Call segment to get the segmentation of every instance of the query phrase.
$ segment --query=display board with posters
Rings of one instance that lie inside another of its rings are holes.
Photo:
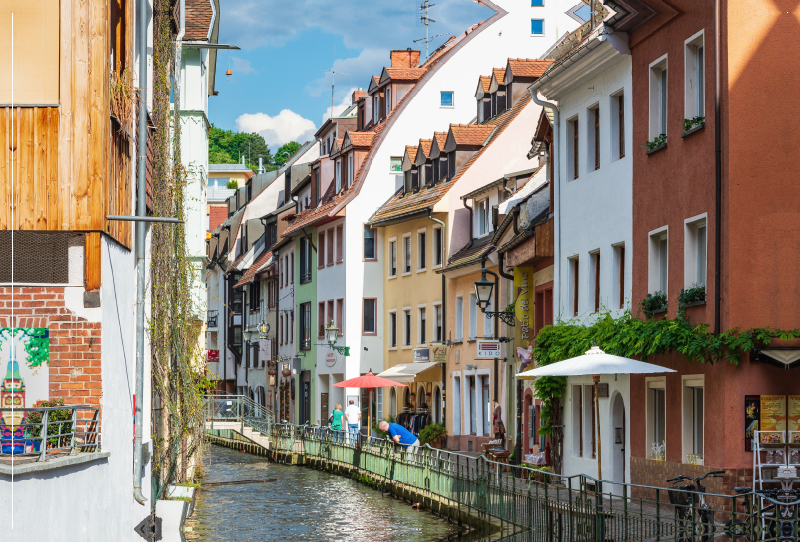
[[[745,451],[752,451],[752,439],[756,431],[761,431],[762,440],[773,443],[792,442],[800,443],[800,395],[746,395],[744,407]]]

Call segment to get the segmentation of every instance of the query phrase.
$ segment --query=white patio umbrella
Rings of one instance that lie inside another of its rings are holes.
[[[602,374],[643,374],[677,372],[671,369],[648,363],[613,355],[607,354],[599,348],[595,340],[591,349],[582,355],[545,366],[529,370],[515,375],[521,379],[533,379],[545,376],[593,376],[596,415],[597,437],[598,480],[602,479],[601,454],[601,441],[599,417],[598,383]]]

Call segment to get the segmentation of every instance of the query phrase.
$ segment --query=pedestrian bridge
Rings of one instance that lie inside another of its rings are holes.
[[[340,441],[326,428],[274,423],[274,413],[245,397],[236,396],[225,398],[216,397],[207,401],[206,427],[209,440],[292,464],[300,464],[350,476],[383,491],[389,491],[451,520],[504,533],[508,540],[544,542],[572,542],[641,541],[708,542],[712,540],[769,541],[800,540],[796,527],[794,539],[774,536],[781,523],[762,511],[752,515],[746,512],[759,507],[745,507],[745,501],[754,504],[764,500],[752,493],[742,496],[704,494],[707,509],[700,506],[699,494],[694,492],[600,481],[585,475],[561,476],[530,468],[499,464],[481,456],[477,458],[424,446],[416,453],[408,454],[389,440],[362,438],[355,442]],[[799,500],[794,506],[794,518],[798,518]]]

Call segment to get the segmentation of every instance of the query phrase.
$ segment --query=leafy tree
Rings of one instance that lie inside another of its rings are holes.
[[[226,188],[231,189],[238,189],[238,181],[234,179],[230,179],[226,185]]]
[[[256,133],[246,133],[220,129],[212,125],[209,131],[209,163],[217,164],[236,163],[241,161],[241,157],[245,157],[245,164],[255,172],[258,167],[258,158],[261,157],[264,166],[267,171],[278,169],[263,137]]]
[[[274,158],[274,163],[281,166],[293,155],[300,149],[300,144],[294,141],[292,141],[281,146],[277,151]]]

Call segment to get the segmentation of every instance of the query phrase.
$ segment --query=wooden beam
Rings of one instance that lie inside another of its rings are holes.
[[[101,232],[90,232],[86,234],[85,249],[85,287],[86,291],[90,291],[99,289],[101,280],[101,255],[100,251],[101,243]]]

